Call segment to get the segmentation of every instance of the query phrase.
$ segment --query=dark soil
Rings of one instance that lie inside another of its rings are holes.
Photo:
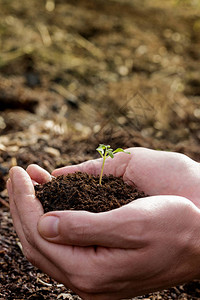
[[[138,198],[145,197],[145,194],[137,189],[136,186],[132,186],[125,184],[121,178],[117,178],[111,175],[109,176],[104,175],[102,179],[102,184],[99,186],[99,176],[93,176],[85,173],[78,172],[71,174],[58,176],[57,178],[53,178],[51,182],[46,183],[42,185],[36,185],[35,188],[37,198],[41,201],[45,212],[56,210],[84,210],[97,213],[99,212],[103,212],[118,208]]]

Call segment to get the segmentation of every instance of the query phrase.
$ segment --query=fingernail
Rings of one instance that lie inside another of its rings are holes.
[[[38,224],[38,230],[41,235],[46,238],[53,238],[59,235],[58,227],[59,223],[59,218],[55,216],[45,216],[41,218]]]

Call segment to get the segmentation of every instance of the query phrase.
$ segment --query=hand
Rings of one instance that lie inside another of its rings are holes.
[[[182,196],[187,198],[200,208],[200,164],[194,161],[188,157],[182,154],[173,152],[157,151],[144,148],[130,148],[125,150],[131,152],[131,155],[123,153],[117,153],[113,159],[107,158],[104,169],[104,174],[112,174],[118,177],[123,177],[124,181],[131,185],[134,181],[138,188],[142,190],[149,195],[173,195]],[[78,165],[65,167],[55,170],[52,175],[57,176],[63,174],[72,173],[77,171],[86,172],[95,175],[100,174],[102,163],[102,158],[85,162]]]
[[[15,226],[23,246],[26,256],[37,266],[45,272],[72,289],[84,299],[118,299],[135,296],[193,279],[199,277],[199,242],[197,238],[199,230],[199,209],[185,198],[173,196],[154,196],[138,200],[119,209],[105,213],[95,214],[84,212],[51,212],[40,218],[43,213],[42,207],[35,197],[32,183],[27,173],[20,168],[15,167],[11,172],[11,179],[8,183],[12,213]],[[37,166],[30,166],[27,170],[34,181],[41,182],[46,180],[49,175]],[[51,228],[51,236],[43,240],[36,229],[38,221],[40,233],[48,233],[48,224]],[[59,233],[58,237],[52,237],[53,229],[57,229]],[[51,223],[58,217],[59,223]],[[71,167],[71,171],[75,171],[76,167]],[[45,216],[53,217],[49,221]],[[78,246],[68,246],[72,244]]]
[[[15,228],[21,242],[23,251],[24,254],[31,263],[56,280],[62,283],[85,299],[96,299],[94,298],[87,298],[87,285],[84,287],[81,279],[85,276],[84,273],[87,268],[87,259],[92,258],[95,262],[96,258],[96,254],[94,248],[92,247],[85,248],[52,244],[41,237],[37,229],[37,226],[40,218],[44,213],[41,204],[35,196],[34,187],[35,182],[42,183],[51,180],[51,176],[44,170],[38,166],[34,165],[28,168],[29,172],[32,173],[32,178],[21,167],[13,167],[10,171],[10,178],[7,182],[7,186],[9,197],[11,214]],[[77,277],[77,271],[78,270],[79,274]]]

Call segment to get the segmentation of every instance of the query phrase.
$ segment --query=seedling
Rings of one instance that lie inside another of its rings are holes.
[[[114,158],[114,154],[119,152],[123,152],[129,154],[131,153],[129,152],[124,151],[122,148],[117,148],[117,149],[113,151],[113,149],[109,147],[111,146],[109,145],[100,144],[96,149],[99,153],[100,155],[103,159],[103,161],[100,175],[99,180],[99,185],[101,185],[103,173],[105,162],[107,157],[108,159],[109,155],[111,158]]]

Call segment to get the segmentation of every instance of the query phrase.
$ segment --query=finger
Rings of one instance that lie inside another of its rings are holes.
[[[103,174],[110,175],[108,174],[113,174],[114,176],[119,177],[123,176],[124,173],[127,167],[127,166],[132,158],[132,154],[128,154],[123,152],[121,153],[116,153],[113,159],[109,157],[106,160],[106,161]],[[102,158],[94,160],[90,160],[74,166],[68,166],[54,170],[52,173],[53,176],[57,176],[80,171],[81,172],[85,172],[89,174],[98,175],[99,175],[102,167]],[[129,151],[132,149],[125,149]]]
[[[25,170],[20,167],[13,167],[10,171],[10,178],[12,186],[13,201],[15,202],[16,208],[18,212],[19,218],[26,236],[34,237],[37,230],[37,223],[40,216],[43,215],[43,209],[41,204],[35,196],[34,186],[30,177]]]
[[[39,166],[35,164],[32,164],[28,166],[26,170],[29,175],[33,181],[37,182],[37,183],[41,184],[51,181],[52,178],[50,174],[45,170]]]
[[[127,168],[123,180],[130,184],[133,181],[139,189],[144,191],[147,195],[173,195],[182,196],[188,198],[194,202],[199,202],[200,184],[199,186],[200,174],[200,165],[185,155],[179,153],[164,151],[153,150],[145,148],[132,148],[133,159]]]
[[[12,184],[10,179],[8,179],[7,183],[7,187],[9,198],[10,207],[10,211],[12,218],[15,229],[20,240],[23,245],[25,245],[25,249],[27,245],[28,244],[25,237],[22,226],[20,220],[15,203],[14,202],[14,197],[13,193]]]
[[[10,180],[8,180],[7,185],[8,192],[9,196],[10,208],[11,213],[14,226],[21,243],[22,247],[22,251],[23,253],[32,264],[44,272],[51,276],[56,280],[59,282],[62,282],[63,275],[61,271],[49,260],[33,247],[30,245],[25,236],[15,204],[13,200],[13,198],[12,185]]]
[[[82,172],[86,172],[89,174],[91,174],[96,175],[100,169],[102,162],[101,158],[96,160],[91,160],[84,162],[80,164],[69,166],[64,167],[54,170],[52,173],[53,176],[66,175],[69,173]]]
[[[145,209],[141,210],[141,205],[137,205],[136,202],[141,202],[138,200],[130,204],[117,209],[106,212],[96,214],[84,211],[62,211],[50,212],[41,217],[38,223],[38,230],[43,237],[49,241],[56,243],[69,245],[86,246],[98,245],[98,246],[122,248],[136,248],[143,247],[146,242],[143,237],[145,228],[144,216],[145,214]]]
[[[47,213],[41,217],[38,223],[38,230],[42,236],[50,242],[78,246],[97,246],[128,249],[139,249],[149,244],[148,233],[156,226],[156,222],[160,217],[161,212],[167,211],[169,205],[173,206],[173,212],[176,213],[174,208],[181,203],[186,203],[192,205],[192,203],[186,198],[174,196],[166,196],[154,196],[138,199],[120,208],[105,212],[96,214],[85,211],[56,211]]]

